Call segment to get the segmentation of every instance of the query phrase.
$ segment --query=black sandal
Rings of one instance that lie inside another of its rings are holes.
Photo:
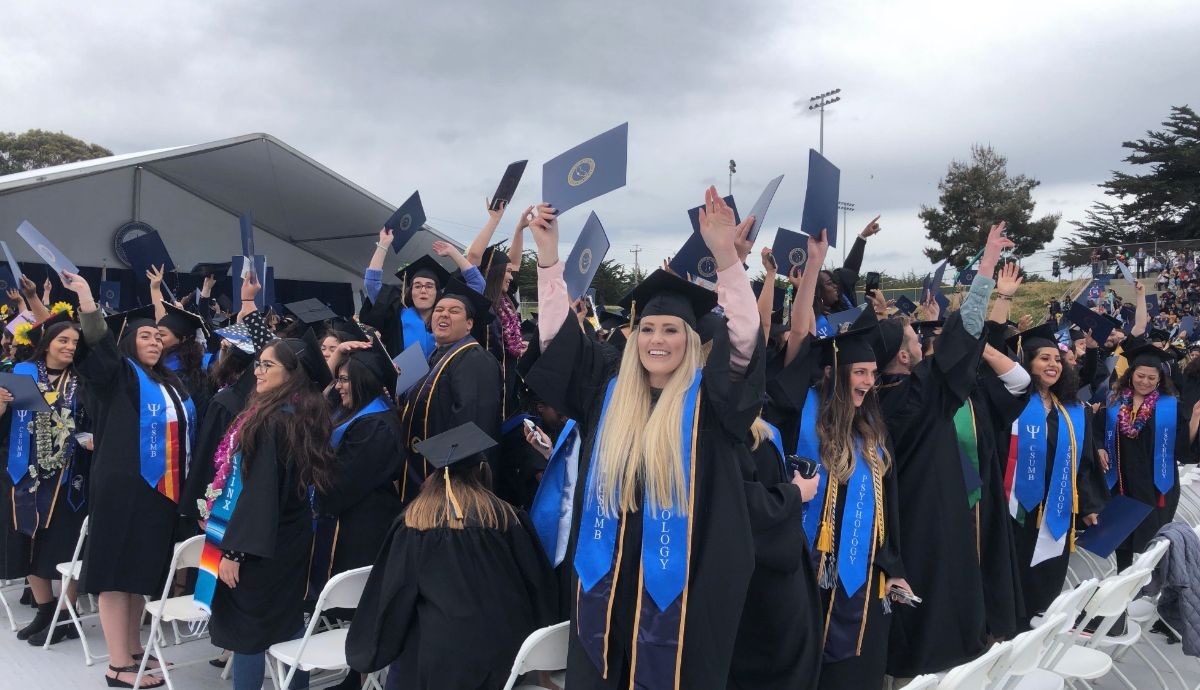
[[[139,668],[139,664],[130,664],[132,665],[121,667],[115,667],[109,664],[108,669],[116,674],[116,677],[105,676],[108,687],[123,688],[133,689],[135,687],[132,683],[119,680],[119,675],[123,673],[129,673],[135,675],[135,681]],[[156,678],[143,674],[142,683],[138,688],[156,688],[165,685],[165,679],[161,678]],[[158,683],[148,685],[144,684],[148,680],[158,680]]]

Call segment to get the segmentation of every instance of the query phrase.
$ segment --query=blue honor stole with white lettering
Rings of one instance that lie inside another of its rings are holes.
[[[400,311],[400,319],[403,341],[403,349],[415,343],[420,343],[423,354],[427,359],[436,349],[436,342],[416,308],[406,307]]]
[[[200,610],[211,614],[211,603],[217,585],[219,564],[223,555],[222,542],[243,488],[243,478],[241,473],[242,455],[239,449],[233,452],[230,458],[231,468],[221,494],[213,501],[211,511],[205,525],[205,542],[201,556],[201,562],[194,592],[194,603]]]
[[[314,487],[310,485],[308,494],[314,534],[314,542],[310,557],[307,598],[314,600],[318,597],[330,577],[337,545],[340,523],[340,519],[334,516],[322,514]],[[391,408],[386,399],[381,395],[332,430],[331,443],[335,451],[339,448],[345,434],[352,423],[365,416],[388,412]]]
[[[77,444],[74,438],[67,438],[68,447],[64,451],[68,458],[64,465],[52,479],[41,481],[35,476],[37,459],[36,444],[32,428],[37,413],[27,410],[12,409],[9,441],[8,474],[12,482],[11,497],[13,509],[14,528],[21,533],[32,537],[39,528],[48,527],[61,488],[70,482]],[[32,362],[21,362],[14,366],[13,373],[29,375],[41,385],[41,380],[38,365]],[[76,512],[83,503],[82,484],[77,493],[73,485],[67,488],[67,501]],[[54,402],[60,406],[69,403],[73,414],[75,406],[73,397],[70,401],[60,398]]]
[[[575,445],[579,442],[575,420],[569,418],[558,436],[531,505],[529,514],[540,542],[551,564],[557,568],[556,556],[558,548],[559,527],[563,494],[567,477],[567,459]]]
[[[1171,490],[1175,483],[1174,458],[1178,419],[1178,399],[1172,396],[1159,395],[1151,420],[1148,420],[1147,427],[1152,423],[1154,431],[1154,447],[1153,456],[1154,484],[1159,493],[1158,507],[1165,507],[1165,495]],[[1106,413],[1105,445],[1109,458],[1109,467],[1106,473],[1106,483],[1111,491],[1119,482],[1120,465],[1119,450],[1117,440],[1119,403],[1113,402]]]
[[[642,512],[642,551],[640,555],[637,626],[630,677],[635,688],[675,688],[678,682],[677,673],[682,652],[681,639],[685,625],[686,588],[690,562],[690,516],[694,514],[695,442],[699,421],[701,371],[697,370],[685,396],[681,426],[683,479],[688,491],[688,515],[681,515],[669,508],[654,509],[646,496]],[[599,442],[616,382],[616,376],[608,384],[592,451],[573,566],[579,578],[577,597],[577,634],[587,654],[604,678],[608,678],[608,635],[610,624],[611,599],[615,594],[620,565],[615,558],[619,532],[623,543],[625,520],[606,514],[606,499],[599,487],[600,476],[594,471],[599,455]]]
[[[1079,456],[1083,449],[1086,422],[1082,402],[1062,403],[1053,397],[1053,403],[1058,419],[1058,430],[1048,490],[1046,486],[1048,446],[1047,415],[1040,395],[1034,394],[1016,422],[1014,430],[1017,434],[1015,455],[1010,463],[1011,481],[1010,512],[1022,525],[1026,516],[1044,503],[1043,516],[1051,535],[1057,540],[1070,531],[1072,515],[1077,511],[1076,485],[1075,481],[1079,463]]]
[[[149,486],[178,504],[183,476],[186,466],[186,455],[191,446],[195,431],[195,407],[190,397],[182,399],[184,418],[173,423],[169,423],[167,406],[174,406],[173,402],[135,361],[127,359],[138,379],[139,389],[139,473]],[[187,432],[186,442],[179,430],[179,424],[184,424]]]

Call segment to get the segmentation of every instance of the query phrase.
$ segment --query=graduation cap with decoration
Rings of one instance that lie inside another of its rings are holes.
[[[496,446],[497,442],[472,422],[467,423],[417,443],[415,448],[434,468],[443,470],[443,479],[448,507],[454,517],[460,520],[464,517],[463,511],[453,491],[450,480],[450,473],[471,470],[485,461],[484,451]]]
[[[680,318],[693,330],[697,330],[700,319],[717,305],[717,296],[715,292],[694,284],[662,269],[658,269],[635,287],[620,300],[619,305],[630,313],[630,322],[636,323],[645,316],[674,316]]]

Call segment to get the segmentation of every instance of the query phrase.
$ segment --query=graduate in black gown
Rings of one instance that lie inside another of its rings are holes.
[[[64,313],[52,317],[31,330],[30,337],[37,345],[30,360],[16,365],[15,373],[32,376],[52,410],[47,413],[10,409],[11,392],[0,388],[0,449],[8,467],[0,482],[0,523],[4,523],[3,539],[20,544],[20,557],[3,565],[6,580],[26,577],[38,610],[34,620],[17,632],[17,638],[39,646],[45,643],[56,602],[51,584],[60,578],[55,565],[70,560],[87,508],[87,481],[89,473],[91,440],[80,441],[76,434],[90,432],[90,422],[83,408],[78,376],[72,366],[81,331]],[[77,638],[77,633],[64,610],[50,640],[55,643],[66,637]]]
[[[195,408],[179,380],[163,366],[161,338],[149,306],[104,319],[92,296],[90,286],[81,276],[63,272],[63,284],[78,295],[83,337],[74,360],[84,393],[83,403],[93,418],[95,448],[89,486],[89,535],[85,547],[80,581],[85,592],[99,595],[100,619],[111,660],[106,675],[110,686],[127,687],[134,681],[142,648],[138,634],[146,597],[159,595],[172,554],[184,473],[188,463],[190,426],[195,423]],[[162,685],[160,678],[142,678],[142,688]]]
[[[255,365],[256,386],[245,410],[234,421],[216,452],[213,490],[205,493],[214,499],[202,513],[207,522],[205,552],[194,598],[212,611],[210,626],[213,645],[233,651],[234,690],[260,688],[264,674],[264,654],[272,644],[293,639],[302,633],[302,609],[312,542],[312,519],[307,487],[325,490],[331,485],[332,449],[329,444],[331,424],[321,392],[332,377],[311,329],[302,339],[277,340],[261,352]],[[219,561],[213,574],[211,560]],[[223,523],[223,536],[215,521]]]
[[[336,451],[332,479],[328,489],[316,492],[317,531],[310,571],[309,598],[315,600],[328,578],[336,574],[373,563],[390,526],[403,508],[395,483],[404,467],[403,441],[397,413],[392,402],[392,394],[396,381],[396,369],[377,341],[352,340],[342,344],[330,362],[335,371],[333,393],[334,402],[332,443]]]
[[[1164,364],[1174,356],[1155,345],[1128,341],[1123,356],[1130,363],[1114,388],[1105,412],[1105,447],[1100,450],[1107,486],[1112,494],[1127,496],[1152,507],[1152,511],[1117,548],[1115,553],[1119,571],[1128,568],[1135,554],[1142,551],[1163,525],[1173,520],[1179,499],[1178,463],[1190,461],[1200,423],[1200,403],[1194,403],[1190,410],[1180,398],[1172,381],[1164,372]]]
[[[996,267],[1002,250],[1014,245],[1004,234],[1004,223],[991,227],[977,275],[960,311],[947,317],[933,356],[924,360],[915,329],[894,318],[880,322],[875,351],[883,374],[879,388],[882,408],[894,448],[900,506],[900,536],[908,582],[924,602],[915,607],[896,607],[889,647],[888,674],[902,678],[942,671],[971,659],[984,650],[986,639],[985,599],[978,560],[975,517],[970,506],[954,419],[974,386],[983,346],[981,336]],[[938,319],[936,302],[929,295],[926,300],[926,320]]]
[[[417,443],[467,421],[472,421],[493,439],[499,437],[502,392],[499,365],[481,344],[490,316],[487,303],[482,295],[458,281],[450,279],[437,299],[431,315],[431,323],[437,348],[429,358],[430,372],[404,394],[401,404],[401,430],[407,464],[400,478],[400,495],[404,504],[414,498],[430,469],[427,462],[415,449]]]
[[[522,642],[531,632],[556,622],[554,614],[556,591],[553,574],[525,512],[504,502],[489,491],[490,471],[482,452],[496,443],[471,422],[423,441],[418,447],[437,472],[393,524],[369,577],[346,641],[347,659],[353,670],[370,673],[390,664],[387,689],[446,690],[496,690],[503,687]]]
[[[208,374],[211,357],[206,351],[203,338],[197,339],[197,332],[204,327],[203,317],[165,301],[160,288],[163,278],[163,270],[152,267],[145,273],[150,282],[150,295],[155,308],[155,317],[163,342],[163,362],[165,367],[176,375],[183,384],[194,404],[199,417],[203,417],[209,400],[213,394]]]
[[[1025,609],[1021,627],[1027,630],[1029,618],[1041,613],[1063,589],[1077,526],[1094,524],[1107,498],[1102,471],[1095,449],[1091,408],[1078,401],[1078,382],[1074,368],[1064,365],[1062,354],[1048,326],[1044,325],[1010,338],[1008,347],[1019,352],[1033,382],[1023,400],[1023,409],[1011,426],[1009,435],[998,438],[1001,455],[1006,459],[1005,490],[1012,525]]]
[[[571,315],[553,208],[541,204],[532,228],[538,247],[541,356],[526,381],[557,409],[579,423],[583,440],[575,499],[575,521],[566,557],[573,563],[571,624],[566,685],[575,689],[643,687],[724,688],[738,680],[730,678],[733,649],[754,565],[754,547],[739,454],[747,453],[745,438],[761,405],[763,383],[760,357],[755,357],[759,331],[753,295],[734,246],[734,215],[711,186],[700,214],[701,233],[719,265],[717,294],[658,270],[622,301],[636,322],[618,369]],[[718,302],[724,305],[729,325],[716,331],[708,361],[704,363],[696,322]]]

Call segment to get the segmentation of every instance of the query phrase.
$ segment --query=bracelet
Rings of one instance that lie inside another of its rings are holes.
[[[1001,300],[1012,301],[1014,297],[1012,294],[997,293],[997,299]]]
[[[376,243],[375,241],[375,246],[380,249],[385,249],[385,250],[389,248],[389,246],[384,245],[377,241]]]
[[[223,557],[225,560],[229,560],[236,563],[241,563],[245,561],[246,555],[244,552],[230,551],[223,551]]]

